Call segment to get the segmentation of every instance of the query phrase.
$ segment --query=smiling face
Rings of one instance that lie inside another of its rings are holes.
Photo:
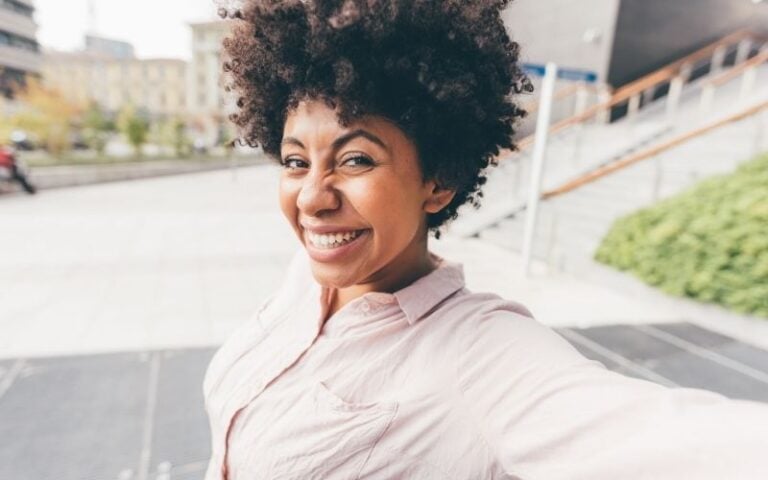
[[[394,291],[405,286],[429,269],[428,264],[426,215],[440,210],[451,201],[452,193],[436,187],[435,182],[423,180],[416,147],[399,127],[382,117],[366,116],[344,127],[339,124],[335,111],[321,101],[307,101],[301,103],[286,119],[281,150],[280,204],[283,212],[309,254],[314,277],[322,285],[341,289],[358,286],[368,291]]]

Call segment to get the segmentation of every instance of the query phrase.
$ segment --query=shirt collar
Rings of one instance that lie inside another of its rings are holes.
[[[414,324],[421,319],[445,299],[465,286],[463,267],[460,263],[452,262],[430,252],[430,256],[437,265],[436,269],[406,287],[391,294],[395,297],[409,324]],[[302,291],[309,293],[307,297],[315,314],[306,316],[312,324],[312,330],[321,327],[322,321],[318,324],[318,319],[324,318],[330,301],[330,294],[329,289],[322,287],[314,281],[309,263],[308,255],[303,250],[296,253],[289,269],[289,277],[293,277],[286,286],[293,287],[288,289],[285,301],[296,303],[295,294]]]
[[[463,268],[461,264],[448,261],[433,253],[429,254],[439,265],[435,270],[417,280],[410,285],[394,293],[401,309],[404,313],[409,324],[414,324],[435,308],[439,304],[448,297],[465,286]]]

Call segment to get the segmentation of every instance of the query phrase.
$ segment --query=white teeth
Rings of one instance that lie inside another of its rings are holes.
[[[312,244],[316,247],[323,248],[334,248],[353,240],[359,236],[359,232],[332,233],[326,234],[318,234],[307,232],[307,237]]]

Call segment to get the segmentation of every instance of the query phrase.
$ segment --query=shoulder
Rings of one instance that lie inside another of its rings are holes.
[[[522,303],[512,300],[504,298],[494,293],[484,292],[474,292],[466,288],[463,288],[445,302],[445,307],[466,310],[470,315],[465,316],[465,319],[476,322],[481,322],[486,320],[491,317],[502,316],[511,319],[518,319],[525,318],[531,321],[534,317],[530,310]]]
[[[590,362],[567,341],[550,327],[539,322],[524,304],[492,293],[476,293],[463,288],[447,299],[436,309],[433,316],[440,319],[434,323],[437,330],[443,329],[455,359],[460,377],[464,377],[471,366],[485,365],[489,368],[535,368],[544,371],[554,368]]]
[[[521,329],[532,328],[546,328],[537,321],[529,308],[520,302],[504,298],[494,293],[474,292],[466,288],[461,288],[437,306],[432,317],[439,317],[439,323],[445,325],[453,331],[457,336],[467,340],[494,333],[505,333],[513,334]]]

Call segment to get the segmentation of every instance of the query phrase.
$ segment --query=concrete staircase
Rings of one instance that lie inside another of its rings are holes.
[[[764,111],[758,115],[730,124],[566,194],[544,201],[540,205],[533,255],[557,270],[582,273],[594,266],[593,253],[615,219],[682,191],[705,177],[731,172],[737,165],[759,152],[768,150],[768,112]],[[676,115],[668,115],[665,97],[642,109],[633,117],[609,124],[584,125],[553,138],[548,146],[543,185],[545,191],[636,151],[724,117],[768,98],[768,64],[758,68],[754,88],[745,96],[738,78],[719,88],[708,110],[702,111],[700,102],[703,79],[684,88]],[[484,193],[483,207],[478,211],[464,210],[450,231],[461,235],[478,237],[513,250],[521,251],[530,168],[530,155],[521,155],[514,161],[506,161],[490,174]]]

